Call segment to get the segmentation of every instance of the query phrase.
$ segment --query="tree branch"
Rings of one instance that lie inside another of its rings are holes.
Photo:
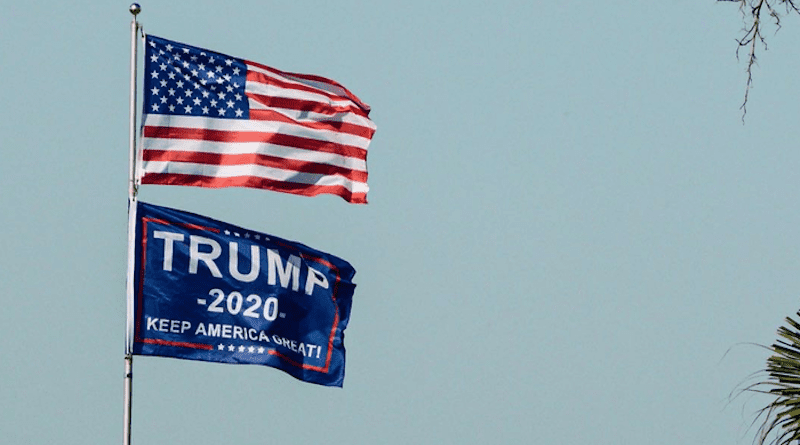
[[[740,9],[746,24],[743,29],[744,35],[737,40],[738,46],[736,54],[738,60],[741,48],[748,48],[748,58],[746,70],[747,78],[743,103],[740,108],[743,112],[742,117],[743,123],[747,110],[748,96],[753,83],[753,67],[757,61],[756,50],[759,43],[767,50],[767,42],[763,34],[763,27],[764,23],[762,13],[768,14],[776,28],[776,33],[781,27],[781,15],[776,11],[776,6],[783,5],[787,14],[794,12],[800,14],[800,0],[716,0],[720,1],[735,1],[740,3]]]

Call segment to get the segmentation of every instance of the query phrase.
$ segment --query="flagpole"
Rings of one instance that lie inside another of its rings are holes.
[[[127,266],[126,295],[126,330],[125,345],[124,412],[123,445],[131,445],[132,406],[133,360],[132,352],[133,340],[133,303],[134,287],[133,283],[134,269],[135,240],[137,191],[136,182],[136,91],[137,69],[137,32],[139,28],[137,16],[141,10],[140,4],[134,3],[130,5],[129,10],[133,17],[131,24],[130,96],[129,149],[128,207],[128,243]]]

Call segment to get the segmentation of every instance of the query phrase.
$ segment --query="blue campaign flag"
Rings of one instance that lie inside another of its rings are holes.
[[[280,369],[300,380],[328,386],[342,386],[345,368],[344,331],[348,323],[355,285],[351,281],[356,271],[348,262],[298,243],[183,211],[139,202],[137,206],[134,330],[133,354],[159,356],[224,363],[264,365]]]

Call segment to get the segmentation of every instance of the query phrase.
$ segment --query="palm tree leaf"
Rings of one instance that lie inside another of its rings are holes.
[[[759,428],[757,437],[755,442],[759,445],[771,444],[780,445],[789,445],[794,442],[800,443],[800,323],[787,316],[786,321],[787,326],[781,326],[777,331],[778,337],[773,345],[768,348],[773,354],[766,360],[766,367],[760,375],[763,379],[747,387],[746,390],[771,395],[774,399],[758,412],[756,419],[763,417],[763,422]],[[796,314],[800,317],[800,311]]]

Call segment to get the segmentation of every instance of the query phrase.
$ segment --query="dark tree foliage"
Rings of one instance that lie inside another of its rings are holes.
[[[766,51],[767,43],[764,36],[765,24],[773,26],[776,31],[781,28],[781,12],[785,15],[794,12],[800,14],[798,7],[800,0],[716,0],[739,3],[745,23],[743,30],[743,36],[738,39],[737,58],[743,47],[748,53],[747,70],[747,80],[744,98],[741,108],[743,112],[743,119],[746,112],[746,108],[750,90],[753,80],[752,69],[757,60],[756,53],[757,46],[762,45]]]

